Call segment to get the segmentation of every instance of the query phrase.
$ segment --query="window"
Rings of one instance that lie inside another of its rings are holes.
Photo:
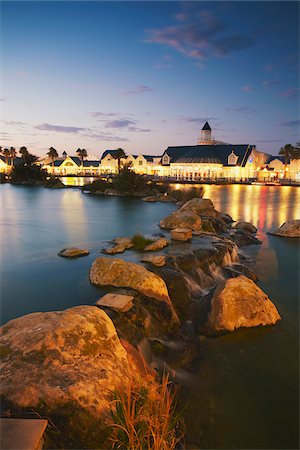
[[[64,165],[67,166],[72,166],[75,165],[71,162],[68,162]]]
[[[141,159],[139,162],[139,166],[142,166],[143,165],[143,161]]]
[[[233,150],[230,155],[228,157],[228,164],[231,165],[236,165],[238,158],[237,154],[236,156]]]
[[[169,162],[169,157],[166,153],[163,157],[163,164],[168,164]]]

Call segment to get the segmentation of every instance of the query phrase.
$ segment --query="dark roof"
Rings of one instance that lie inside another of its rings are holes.
[[[245,166],[252,150],[256,146],[250,145],[240,145],[222,144],[220,145],[200,145],[192,146],[174,147],[170,147],[164,152],[169,155],[171,163],[215,163],[224,165],[228,165],[228,156],[233,152],[238,158],[236,166]]]
[[[277,159],[281,161],[283,164],[285,161],[285,160],[284,156],[277,155],[277,156],[272,155],[268,155],[268,157],[265,162],[265,164],[269,164],[273,161]],[[289,160],[288,161],[289,163]]]
[[[79,166],[81,165],[81,159],[79,157],[73,156],[69,156],[73,161],[74,162]]]
[[[85,162],[84,160],[83,166],[85,167],[89,167],[93,166],[94,167],[98,167],[100,163],[99,160],[86,160]]]
[[[54,162],[54,166],[57,167],[58,167],[65,161],[63,160],[55,160]],[[49,164],[51,164],[50,162]]]
[[[207,130],[211,131],[211,128],[207,121],[206,121],[202,129],[203,130]]]
[[[120,151],[117,149],[114,150],[108,150],[104,151],[104,152],[101,157],[102,160],[104,158],[109,154],[113,157],[114,154]]]
[[[13,165],[18,165],[22,163],[23,159],[22,157],[15,157],[13,160]],[[5,156],[0,155],[0,159],[4,162],[6,163],[6,159]],[[9,158],[11,157],[7,158],[8,165],[11,165],[11,158]]]
[[[152,155],[141,155],[149,162],[153,162],[153,160],[154,156]]]

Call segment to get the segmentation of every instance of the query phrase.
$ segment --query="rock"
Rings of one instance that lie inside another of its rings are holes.
[[[5,355],[1,360],[2,370],[0,390],[5,399],[20,407],[36,408],[42,403],[46,403],[48,411],[62,405],[73,402],[87,410],[94,416],[99,417],[106,413],[110,405],[112,391],[118,386],[122,386],[137,376],[137,371],[133,364],[129,363],[126,351],[120,342],[114,325],[105,312],[95,306],[78,306],[62,311],[31,314],[12,320],[2,327],[1,340],[1,350]]]
[[[212,211],[214,210],[214,206],[211,200],[209,199],[198,198],[194,198],[190,200],[189,200],[185,203],[183,205],[178,211],[179,212],[185,212],[187,211],[192,212],[198,215],[204,214],[207,210],[211,210]]]
[[[166,261],[166,259],[164,255],[146,255],[140,260],[143,262],[148,262],[154,265],[154,266],[161,267],[165,265]]]
[[[226,213],[221,213],[221,217],[226,224],[230,224],[234,222],[234,221],[230,215]]]
[[[155,202],[159,201],[159,198],[156,196],[146,196],[148,197],[143,197],[142,200],[146,202]]]
[[[133,306],[133,301],[134,297],[129,295],[118,294],[112,293],[108,293],[98,300],[96,301],[95,305],[97,306],[110,308],[116,311],[121,312],[126,312],[130,310]]]
[[[173,240],[186,242],[192,239],[192,231],[189,229],[181,228],[171,229],[171,239]]]
[[[129,249],[133,247],[134,245],[131,239],[127,237],[118,237],[120,238],[115,238],[113,241],[115,244],[124,246],[125,249]]]
[[[234,242],[235,242],[238,247],[240,247],[248,245],[260,245],[261,241],[255,237],[252,233],[248,233],[240,229],[234,229],[234,231],[232,231],[228,237],[230,239]]]
[[[239,221],[235,226],[236,229],[239,229],[246,232],[256,234],[257,230],[257,228],[255,226],[248,222],[243,221]]]
[[[232,331],[241,327],[255,327],[260,326],[273,325],[278,322],[281,318],[275,306],[264,292],[251,280],[242,275],[235,278],[231,278],[221,282],[213,294],[210,302],[210,306],[207,318],[204,324],[204,328],[206,332],[216,334]]]
[[[271,234],[278,236],[294,238],[299,238],[300,236],[300,219],[298,219],[294,220],[288,221],[282,224],[278,229],[274,230]]]
[[[208,233],[212,233],[215,234],[216,232],[216,231],[212,223],[211,217],[202,217],[202,230]]]
[[[164,229],[186,228],[193,231],[197,231],[201,229],[201,224],[202,224],[200,216],[199,216],[193,212],[185,211],[180,212],[179,210],[172,213],[168,216],[160,221],[159,226]]]
[[[254,281],[258,281],[258,277],[254,271],[248,267],[242,264],[232,264],[229,266],[224,267],[224,270],[232,277],[236,277],[240,275],[244,275],[250,279]]]
[[[169,241],[165,238],[160,238],[155,241],[147,245],[144,249],[144,251],[156,251],[161,249],[169,245]]]
[[[62,183],[61,180],[57,179],[52,179],[54,180],[49,180],[45,186],[47,188],[55,189],[66,188],[67,186]]]
[[[171,314],[171,324],[177,325],[179,321],[176,313],[169,296],[165,282],[157,275],[147,270],[142,266],[134,263],[121,260],[122,259],[100,257],[94,261],[90,270],[90,282],[99,286],[109,286],[130,288],[140,293],[149,298],[154,299],[162,303]]]
[[[67,258],[76,258],[89,255],[90,251],[86,249],[72,248],[65,248],[58,253],[58,257],[59,256]]]
[[[124,245],[118,244],[113,247],[105,249],[104,248],[104,253],[112,255],[119,253],[123,253],[125,250],[126,249]]]

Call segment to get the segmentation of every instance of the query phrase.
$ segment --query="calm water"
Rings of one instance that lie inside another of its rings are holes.
[[[227,212],[235,219],[243,219],[251,222],[259,228],[259,236],[264,245],[246,249],[255,258],[261,286],[277,306],[283,318],[279,325],[266,329],[254,329],[239,331],[217,339],[211,339],[201,343],[202,357],[191,372],[183,371],[177,374],[182,384],[182,399],[185,405],[184,414],[186,418],[189,440],[204,449],[298,449],[298,425],[299,335],[298,331],[299,281],[299,242],[274,237],[265,233],[289,219],[300,218],[300,189],[291,187],[239,186],[206,186],[204,196],[212,199],[217,209]],[[80,304],[93,304],[103,291],[90,285],[88,279],[88,272],[92,262],[109,240],[117,236],[132,235],[137,232],[152,233],[158,231],[157,222],[174,209],[174,205],[146,203],[133,199],[83,195],[78,189],[57,190],[1,185],[0,189],[1,307],[1,322],[35,311],[57,310]],[[90,249],[92,253],[88,257],[75,260],[67,260],[57,257],[57,252],[67,246],[82,246]]]

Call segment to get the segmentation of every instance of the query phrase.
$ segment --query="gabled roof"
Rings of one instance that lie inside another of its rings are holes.
[[[104,151],[104,152],[101,157],[101,159],[104,159],[109,153],[113,158],[113,155],[117,153],[118,152],[120,151],[117,149],[114,150],[108,150]]]
[[[81,164],[81,159],[79,157],[73,156],[69,156],[69,158],[71,158],[75,164],[77,164],[79,167]]]
[[[272,155],[268,155],[268,157],[265,162],[265,164],[269,164],[273,161],[277,159],[283,163],[285,163],[285,159],[284,156],[278,155],[276,156]],[[289,160],[288,161],[289,163]]]
[[[202,126],[202,130],[206,130],[211,131],[211,128],[207,121],[206,121],[203,127]]]
[[[54,163],[54,167],[58,167],[65,161],[62,159],[57,159],[59,160],[55,160]],[[49,165],[52,165],[52,163],[49,163]]]
[[[152,155],[141,155],[149,162],[153,162],[153,160],[154,156]]]
[[[83,166],[86,167],[98,167],[100,163],[100,161],[98,160],[86,160],[83,162]]]
[[[201,145],[177,147],[169,147],[164,153],[169,155],[171,164],[176,163],[213,163],[227,165],[228,163],[228,156],[233,152],[238,158],[236,165],[241,166],[245,166],[251,152],[255,146],[247,144],[243,145],[221,144],[219,145]]]
[[[18,165],[22,163],[23,159],[22,157],[15,157],[13,160],[13,165]],[[5,163],[6,163],[6,160],[5,156],[0,155],[0,159]],[[8,165],[12,165],[12,161],[10,157],[8,158],[7,159]]]

